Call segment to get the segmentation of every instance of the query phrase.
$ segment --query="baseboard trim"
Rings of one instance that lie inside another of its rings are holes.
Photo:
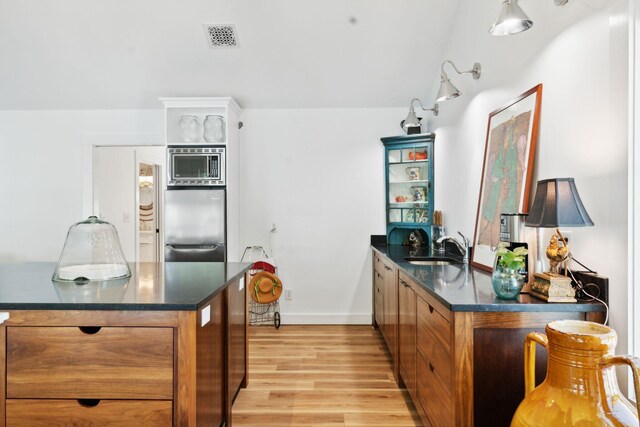
[[[315,324],[320,325],[370,325],[372,322],[372,317],[371,313],[357,314],[295,314],[291,313],[287,314],[281,313],[281,321],[283,325],[287,324],[292,325],[308,324],[311,325]]]

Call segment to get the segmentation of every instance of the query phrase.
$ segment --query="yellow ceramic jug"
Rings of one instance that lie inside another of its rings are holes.
[[[525,398],[518,407],[511,423],[511,427],[602,426],[638,426],[640,406],[634,407],[620,392],[616,379],[614,365],[626,364],[632,368],[636,396],[640,396],[640,358],[613,355],[617,340],[616,332],[607,326],[591,322],[567,320],[550,322],[546,327],[546,335],[535,332],[528,334],[525,340]],[[535,346],[536,342],[548,349],[548,363],[546,379],[541,385],[535,388]]]

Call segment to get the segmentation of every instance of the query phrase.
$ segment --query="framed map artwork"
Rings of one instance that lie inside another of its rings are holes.
[[[474,248],[471,264],[488,271],[492,270],[495,257],[495,249],[499,241],[500,233],[500,213],[528,213],[529,193],[538,129],[543,84],[539,84],[504,106],[490,113],[489,117],[480,189],[473,244]]]

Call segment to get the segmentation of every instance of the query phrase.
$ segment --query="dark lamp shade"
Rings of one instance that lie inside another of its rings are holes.
[[[558,178],[538,181],[534,201],[529,214],[525,225],[531,227],[543,227],[541,228],[593,226],[594,224],[586,211],[576,188],[573,178]]]

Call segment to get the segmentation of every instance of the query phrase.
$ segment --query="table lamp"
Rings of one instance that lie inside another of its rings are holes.
[[[571,284],[571,279],[566,276],[566,264],[564,277],[558,273],[558,266],[568,258],[570,254],[567,240],[562,235],[558,227],[578,227],[594,225],[582,203],[573,178],[556,178],[538,181],[535,198],[525,225],[530,227],[545,228],[556,228],[556,233],[552,235],[546,254],[550,264],[550,270],[544,273],[535,273],[531,289],[532,295],[550,302],[575,302],[575,292]],[[562,241],[562,247],[558,243]]]

